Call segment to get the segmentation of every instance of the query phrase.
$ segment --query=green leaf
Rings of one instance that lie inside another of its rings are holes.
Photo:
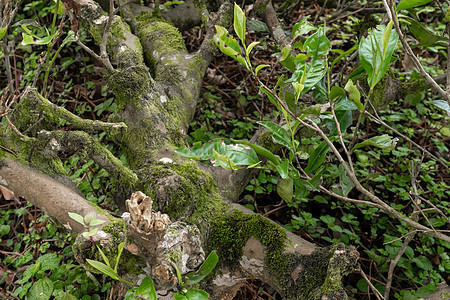
[[[226,155],[222,155],[218,153],[214,148],[213,150],[213,154],[214,162],[216,163],[223,168],[231,170],[238,170],[237,166],[236,165],[230,157]]]
[[[317,32],[312,35],[305,41],[304,46],[305,50],[307,51],[308,55],[313,57],[313,60],[321,60],[324,55],[327,55],[331,47],[331,43],[326,36],[324,32],[324,28],[322,27],[317,30]]]
[[[59,294],[55,296],[55,300],[77,300],[79,299],[68,292],[62,292],[60,293]]]
[[[188,299],[185,295],[181,294],[178,292],[177,293],[173,295],[175,300],[188,300]]]
[[[370,88],[373,89],[378,82],[379,82],[386,72],[389,66],[391,58],[396,46],[398,39],[398,34],[393,30],[391,24],[387,27],[380,25],[369,33],[368,37],[361,40],[359,48],[359,56],[361,64],[367,73],[368,77],[368,83]]]
[[[337,58],[334,59],[330,66],[331,69],[332,67],[340,62],[342,58],[349,56],[352,53],[358,49],[358,44],[355,44],[353,47],[346,51],[341,53],[340,54]]]
[[[256,122],[269,130],[272,134],[273,140],[277,143],[282,145],[289,149],[291,151],[293,151],[293,147],[291,136],[289,132],[279,125],[269,121],[258,121],[260,122]]]
[[[105,220],[97,219],[93,219],[89,224],[89,226],[96,226],[102,224],[106,222]]]
[[[1,28],[0,29],[0,42],[5,35],[7,31],[8,27],[6,26]]]
[[[310,155],[309,159],[308,160],[308,164],[304,171],[307,173],[312,173],[318,169],[321,166],[325,159],[326,154],[329,150],[330,149],[326,141],[322,141]]]
[[[44,271],[49,270],[55,269],[59,264],[61,260],[61,256],[55,253],[49,253],[39,257],[36,261],[36,263],[40,264],[40,269]]]
[[[288,178],[282,179],[278,182],[277,188],[277,192],[280,197],[288,204],[292,203],[293,193],[293,179],[289,177]]]
[[[146,276],[142,281],[138,288],[136,289],[134,293],[136,296],[143,297],[149,300],[157,300],[156,290],[155,290],[153,281],[152,280],[149,276]]]
[[[351,190],[355,187],[355,185],[348,174],[343,170],[340,176],[340,185],[342,189],[342,192],[343,196],[347,196]]]
[[[341,133],[345,133],[347,129],[352,123],[353,119],[352,112],[351,110],[337,110],[339,111],[335,111],[336,118],[340,126]],[[334,117],[331,116],[330,118],[324,120],[323,123],[327,126],[330,131],[329,136],[334,136],[338,134],[337,126]]]
[[[290,46],[286,46],[281,50],[281,54],[278,58],[279,61],[281,65],[292,71],[295,71],[296,69],[295,58],[292,56],[291,51],[292,50]]]
[[[120,280],[120,278],[114,270],[109,266],[101,262],[93,260],[87,259],[85,260],[93,267],[105,274],[116,280]]]
[[[241,54],[241,50],[237,41],[231,36],[229,36],[228,32],[225,28],[216,25],[215,27],[216,31],[216,35],[214,36],[214,40],[216,44],[223,53],[231,57],[236,60],[243,65],[248,69],[250,69],[246,62]]]
[[[245,32],[246,28],[245,23],[245,15],[241,8],[235,3],[234,10],[234,21],[233,26],[234,24],[234,29],[236,33],[242,42],[245,48]]]
[[[263,156],[270,160],[275,166],[280,164],[281,163],[281,159],[276,155],[267,149],[263,147],[249,142],[250,141],[242,140],[236,140],[232,139],[232,142],[237,143],[244,145],[249,146],[256,152],[256,154]]]
[[[420,45],[428,48],[437,45],[444,46],[448,43],[449,39],[435,34],[434,34],[427,29],[424,24],[412,18],[404,17],[405,20],[410,24],[409,29],[413,36],[418,40]]]
[[[117,274],[117,270],[121,255],[124,248],[124,242],[121,242],[118,246],[118,250],[117,257],[114,269],[114,273],[115,271]]]
[[[82,235],[86,238],[88,238],[95,235],[98,231],[98,228],[94,227],[96,228],[92,228],[88,231],[83,232]]]
[[[303,18],[300,22],[297,23],[293,26],[291,34],[291,38],[293,39],[300,35],[310,34],[309,33],[310,31],[315,30],[317,29],[307,21],[307,18]]]
[[[29,279],[35,275],[40,269],[40,263],[37,263],[29,265],[23,274],[23,276],[21,280],[17,281],[18,284],[23,284],[29,281]]]
[[[246,56],[248,57],[254,47],[260,43],[261,42],[253,42],[247,47],[246,52]]]
[[[202,264],[197,271],[188,273],[185,275],[186,279],[185,281],[185,285],[190,285],[195,284],[199,282],[205,278],[206,276],[210,274],[217,264],[219,259],[219,258],[215,250],[213,250],[208,256],[207,258]]]
[[[428,3],[432,1],[433,0],[404,0],[400,2],[396,9],[397,12],[401,10],[408,9],[420,6]]]
[[[277,170],[279,173],[282,179],[286,179],[288,176],[289,160],[287,159],[285,159],[282,163],[276,166]]]
[[[189,289],[185,294],[186,298],[189,300],[205,300],[209,298],[209,294],[206,291],[198,289]]]
[[[378,136],[373,137],[361,143],[356,144],[353,148],[352,151],[359,148],[367,146],[374,146],[383,149],[387,150],[391,150],[395,149],[396,141],[397,143],[398,138],[391,138],[389,135],[385,134],[384,135]]]
[[[83,225],[84,226],[86,226],[84,222],[84,220],[82,216],[76,213],[68,212],[69,217],[74,220]]]
[[[345,97],[346,95],[345,90],[342,88],[338,86],[333,86],[330,91],[329,96],[330,101],[332,101],[339,97]]]
[[[262,69],[270,66],[271,65],[264,64],[262,65],[258,65],[255,70],[255,76],[257,76],[258,72]]]
[[[32,300],[30,299],[42,300],[46,300],[50,299],[51,296],[53,291],[53,282],[48,278],[42,278],[35,282],[31,288],[30,289],[27,295],[27,299]]]
[[[346,84],[344,89],[345,89],[346,92],[348,92],[348,98],[357,105],[358,108],[361,113],[364,107],[360,100],[361,96],[361,95],[358,89],[351,79],[349,79]]]
[[[420,268],[427,271],[431,271],[433,268],[431,261],[426,257],[422,255],[417,257],[416,257],[412,259],[412,262],[415,262],[419,268]]]
[[[435,101],[430,101],[430,103],[439,108],[447,112],[448,116],[450,116],[450,107],[448,103],[446,101],[442,100],[433,100]]]

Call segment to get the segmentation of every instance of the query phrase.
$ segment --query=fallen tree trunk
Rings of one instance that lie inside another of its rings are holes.
[[[20,132],[29,131],[24,139],[7,125],[1,125],[0,144],[16,153],[1,152],[0,175],[4,186],[45,210],[74,232],[81,233],[87,229],[69,218],[69,211],[80,215],[93,214],[98,218],[107,221],[92,239],[114,258],[118,244],[127,241],[123,272],[128,280],[136,282],[146,274],[154,280],[158,291],[164,294],[176,288],[177,279],[174,264],[184,273],[197,269],[210,251],[217,250],[221,261],[214,276],[205,286],[215,300],[233,297],[246,278],[256,278],[271,285],[287,299],[347,299],[340,279],[355,268],[358,252],[338,244],[325,248],[320,248],[286,231],[282,227],[231,202],[236,199],[249,179],[244,172],[217,171],[193,161],[186,161],[176,154],[175,149],[184,145],[189,123],[193,116],[204,74],[214,52],[211,40],[214,24],[225,24],[230,21],[231,5],[225,3],[216,15],[209,18],[207,36],[198,53],[187,53],[182,37],[176,28],[147,9],[135,5],[123,8],[123,17],[130,23],[129,28],[118,15],[113,19],[106,47],[117,67],[107,75],[108,86],[114,91],[117,108],[106,123],[83,120],[48,101],[31,88],[26,89],[12,116],[12,121]],[[118,219],[93,206],[59,181],[67,183],[59,155],[68,152],[90,158],[110,173],[115,186],[115,201],[125,213],[122,219]],[[92,35],[98,44],[102,44],[102,34],[108,20],[95,2],[81,1],[80,22]],[[85,259],[100,259],[96,248],[90,240],[80,235],[74,246],[75,258],[85,266]],[[108,139],[119,145],[128,160],[129,167],[124,166],[114,155],[88,134],[97,131],[106,132]],[[57,129],[61,119],[71,122],[79,131],[61,131]]]

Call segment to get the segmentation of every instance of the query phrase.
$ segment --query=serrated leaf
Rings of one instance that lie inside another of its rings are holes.
[[[304,171],[307,173],[312,173],[314,172],[321,166],[325,159],[326,154],[329,150],[330,149],[326,141],[322,141],[310,155],[309,159],[308,160],[308,164]]]
[[[235,3],[234,8],[234,19],[233,26],[234,24],[234,29],[236,33],[242,42],[242,43],[245,47],[245,32],[246,28],[245,23],[245,15],[241,8]]]
[[[107,275],[116,280],[120,280],[118,276],[111,267],[105,264],[98,261],[87,259],[86,260],[90,265],[98,270],[103,273]]]
[[[305,41],[304,46],[304,47],[308,54],[309,55],[313,57],[313,60],[322,59],[323,56],[328,54],[329,51],[331,47],[331,43],[328,39],[324,33],[324,28],[322,27],[317,30],[317,32],[312,35]]]
[[[62,258],[55,253],[49,253],[39,257],[36,261],[36,262],[40,264],[40,269],[44,271],[49,270],[51,270],[57,267],[58,267],[59,264]]]
[[[396,46],[398,39],[398,34],[393,30],[391,26],[387,27],[379,24],[376,29],[371,30],[367,38],[363,38],[360,43],[359,50],[359,56],[361,64],[367,73],[368,77],[368,83],[370,88],[373,89],[378,82],[379,82],[386,72],[389,66],[391,58]]]
[[[292,39],[300,35],[304,35],[309,33],[310,31],[315,30],[317,29],[307,21],[307,18],[303,18],[302,20],[294,25],[292,29],[291,36]]]
[[[339,97],[345,97],[346,95],[345,90],[342,88],[338,86],[332,86],[329,95],[329,99],[332,101]]]
[[[433,269],[433,266],[430,260],[425,256],[421,255],[421,256],[416,257],[412,259],[412,262],[415,262],[419,268],[423,269],[424,270],[429,271]]]
[[[277,192],[280,197],[288,204],[292,203],[293,193],[293,179],[289,177],[282,179],[278,182],[277,188]]]
[[[364,105],[360,102],[361,95],[358,89],[351,79],[349,79],[346,84],[344,89],[348,94],[348,98],[357,105],[358,108],[361,113],[364,108]]]
[[[401,10],[408,9],[424,5],[432,1],[433,0],[404,0],[400,2],[396,9],[397,12]]]
[[[321,59],[311,61],[310,63],[303,62],[297,65],[297,67],[292,77],[286,82],[293,82],[293,86],[295,86],[294,82],[297,82],[305,86],[304,87],[299,96],[301,96],[308,92],[311,88],[315,86],[324,76],[326,72],[326,61]]]
[[[157,296],[156,293],[152,279],[148,276],[146,276],[142,281],[138,288],[135,290],[134,294],[137,296],[144,297],[145,299],[152,300],[157,300]]]
[[[68,292],[62,292],[60,293],[59,294],[55,296],[55,300],[77,300],[79,299]]]
[[[219,154],[214,148],[213,150],[213,156],[215,163],[222,167],[223,168],[231,170],[238,170],[237,166],[236,165],[229,156]]]
[[[408,21],[410,25],[409,29],[412,34],[419,42],[419,44],[425,47],[430,47],[438,45],[444,46],[448,43],[449,39],[435,34],[431,32],[426,28],[424,24],[412,18],[404,17],[404,19]]]
[[[286,179],[288,176],[289,160],[287,159],[285,159],[282,163],[276,166],[276,168],[282,179]]]
[[[232,139],[233,143],[238,143],[244,145],[249,146],[254,150],[256,154],[263,156],[270,160],[275,166],[281,163],[281,159],[276,155],[271,152],[267,149],[259,145],[257,145],[245,140],[236,140]]]
[[[395,149],[396,141],[397,143],[398,138],[391,138],[389,135],[385,134],[386,135],[376,136],[371,138],[361,143],[356,144],[353,148],[352,151],[359,148],[367,146],[374,146],[383,149],[387,150],[391,150]]]
[[[217,264],[219,259],[217,253],[214,249],[202,264],[197,271],[188,273],[185,275],[186,279],[185,281],[185,285],[190,285],[195,284],[203,280],[206,276],[210,274]]]
[[[50,299],[51,296],[53,291],[53,282],[48,278],[42,278],[35,282],[31,288],[30,289],[27,295],[27,299],[46,300]]]
[[[271,66],[269,65],[264,64],[262,65],[258,65],[255,70],[255,75],[256,77],[258,73],[261,69]]]
[[[248,70],[249,68],[246,62],[241,54],[241,50],[237,41],[231,36],[229,36],[228,32],[225,28],[216,25],[216,35],[214,36],[214,40],[216,44],[223,53],[231,57],[236,60],[240,63],[244,65]]]
[[[260,43],[261,42],[253,42],[247,47],[246,52],[247,57],[248,57],[254,47]]]
[[[273,140],[277,143],[282,145],[286,147],[290,150],[293,151],[292,139],[290,133],[282,127],[277,124],[274,123],[269,121],[259,121],[257,123],[263,126],[269,130],[272,134]]]
[[[23,284],[29,281],[29,279],[35,275],[40,269],[40,264],[38,263],[33,264],[29,265],[23,274],[23,276],[21,280],[17,281],[18,284]]]
[[[352,112],[351,110],[338,110],[336,111],[335,112],[336,118],[340,126],[341,133],[345,133],[347,129],[352,123],[353,119]],[[332,118],[325,119],[323,122],[328,128],[330,131],[329,136],[334,136],[338,134],[337,126],[334,117],[330,117]]]

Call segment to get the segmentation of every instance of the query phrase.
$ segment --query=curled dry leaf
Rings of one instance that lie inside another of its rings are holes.
[[[4,198],[8,201],[15,200],[13,201],[19,202],[18,196],[17,198],[14,193],[14,192],[7,188],[1,185],[0,186],[0,191]]]

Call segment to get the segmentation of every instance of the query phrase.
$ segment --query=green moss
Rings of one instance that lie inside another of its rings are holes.
[[[217,218],[223,214],[227,207],[220,198],[215,181],[210,174],[199,170],[197,163],[192,161],[186,161],[181,163],[166,165],[161,163],[151,166],[146,170],[147,174],[141,176],[145,177],[148,189],[144,192],[155,200],[155,210],[159,210],[169,215],[172,221],[177,220],[182,220],[189,224],[195,224],[204,233],[212,220]],[[165,196],[158,196],[162,189]]]
[[[234,263],[240,260],[242,256],[242,249],[249,238],[254,238],[261,242],[266,248],[266,263],[272,272],[277,272],[277,270],[284,270],[286,266],[286,262],[283,257],[283,253],[286,238],[286,234],[282,228],[260,215],[255,214],[245,215],[240,211],[235,211],[228,216],[223,217],[213,222],[213,230],[211,236],[211,249],[218,250],[221,259],[229,263]]]
[[[264,131],[260,136],[258,140],[259,145],[260,145],[273,153],[274,153],[280,149],[281,149],[281,145],[273,142],[273,136],[271,132],[269,131]]]

